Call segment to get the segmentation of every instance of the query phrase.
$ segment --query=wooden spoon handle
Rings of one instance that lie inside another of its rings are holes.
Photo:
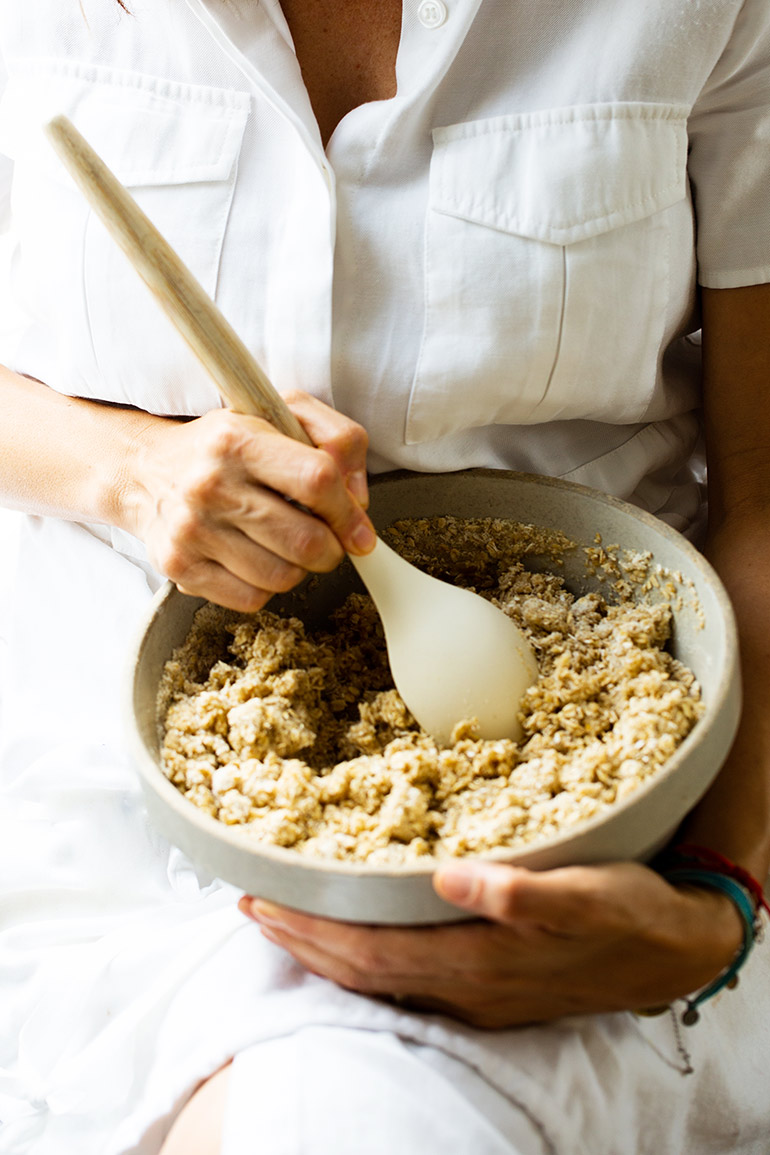
[[[66,117],[57,115],[46,127],[46,131],[60,157],[111,235],[116,240],[213,379],[226,402],[235,411],[265,418],[284,434],[307,444],[312,441],[239,337],[178,256],[111,171]]]

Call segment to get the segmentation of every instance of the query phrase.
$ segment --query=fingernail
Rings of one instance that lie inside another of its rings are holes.
[[[472,904],[476,899],[480,891],[481,884],[480,880],[463,868],[450,866],[440,869],[435,878],[435,886],[439,894],[448,901],[460,906]]]
[[[348,477],[347,482],[348,488],[353,496],[364,508],[368,503],[369,498],[367,476],[365,471],[354,471]]]
[[[251,906],[251,902],[247,896],[242,896],[238,901],[237,906],[240,912],[249,918],[253,917]]]
[[[369,553],[376,543],[376,536],[371,526],[368,522],[361,522],[354,531],[351,537],[351,544],[358,550],[363,553]]]
[[[280,927],[284,925],[284,922],[281,910],[271,904],[258,899],[252,899],[249,905],[251,916],[261,923],[267,923],[272,926]]]

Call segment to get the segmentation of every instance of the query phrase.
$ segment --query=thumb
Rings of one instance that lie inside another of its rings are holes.
[[[434,887],[439,896],[456,906],[472,912],[481,917],[500,922],[513,922],[516,892],[531,874],[526,869],[505,864],[467,861],[450,863],[439,867],[433,878]]]

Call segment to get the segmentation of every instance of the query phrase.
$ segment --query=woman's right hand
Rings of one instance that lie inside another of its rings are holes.
[[[368,437],[362,427],[307,394],[296,392],[285,398],[316,447],[311,447],[284,436],[265,420],[218,409],[186,423],[152,419],[137,440],[129,478],[123,484],[124,525],[145,542],[151,562],[184,592],[200,596],[239,611],[252,612],[262,607],[274,593],[292,589],[308,572],[330,572],[341,560],[345,551],[362,555],[374,547],[374,530],[364,511],[368,503],[365,460]]]

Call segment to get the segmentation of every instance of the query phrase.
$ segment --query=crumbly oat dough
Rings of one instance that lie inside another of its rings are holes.
[[[665,602],[634,601],[630,592],[646,578],[649,559],[634,553],[623,570],[613,556],[614,605],[594,592],[575,599],[557,574],[529,572],[522,563],[527,554],[558,555],[572,545],[562,537],[505,521],[443,519],[399,523],[386,534],[396,549],[432,573],[468,586],[499,604],[530,637],[541,673],[522,705],[523,741],[479,741],[471,719],[458,721],[451,748],[442,748],[420,730],[393,687],[378,615],[367,596],[352,594],[334,617],[330,630],[308,633],[300,620],[281,618],[269,610],[247,617],[206,605],[199,613],[188,639],[167,664],[159,695],[159,715],[163,720],[162,763],[165,772],[189,800],[227,824],[243,824],[254,841],[289,847],[303,855],[380,864],[406,863],[427,856],[456,856],[542,840],[601,811],[634,789],[666,761],[703,711],[694,675],[663,649],[670,633],[671,609]]]

